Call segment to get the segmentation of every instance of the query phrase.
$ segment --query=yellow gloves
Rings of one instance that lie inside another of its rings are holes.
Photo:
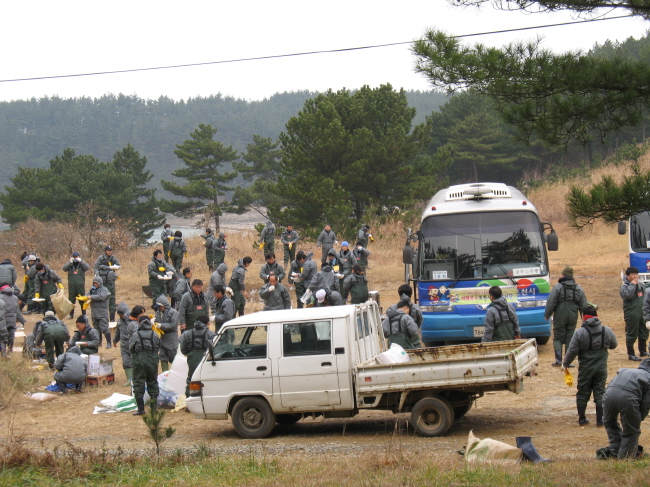
[[[64,289],[64,287],[62,283],[57,283],[57,287],[62,290]]]
[[[567,386],[571,387],[573,384],[573,378],[571,373],[567,367],[565,370],[565,375],[564,379]]]
[[[167,256],[169,259],[171,256],[171,251],[168,251]]]
[[[26,283],[29,279],[27,275],[25,274],[23,278],[23,282]]]
[[[35,293],[35,297],[36,299],[40,299],[40,293]]]
[[[184,254],[184,258],[187,259],[188,258],[188,254],[186,251]]]
[[[82,301],[87,301],[90,299],[86,296],[83,296],[79,295],[75,298],[78,300],[84,302]]]
[[[264,242],[260,242],[259,244],[259,248],[261,251],[264,247]]]
[[[172,236],[171,236],[167,238],[169,239],[167,240],[171,241],[175,238]]]
[[[374,242],[374,239],[372,235],[370,235],[369,238],[370,242]]]
[[[289,249],[291,250],[293,246],[293,242],[289,242],[288,245]]]
[[[204,246],[206,246],[206,242],[205,241],[201,244]]]
[[[90,303],[88,302],[86,302],[82,304],[82,310],[87,310],[87,307],[88,309]]]
[[[166,268],[164,267],[159,267],[158,270],[160,272],[165,272],[166,270]]]
[[[161,328],[159,323],[153,323],[152,326],[152,330],[157,333],[160,338],[165,332],[161,329]]]

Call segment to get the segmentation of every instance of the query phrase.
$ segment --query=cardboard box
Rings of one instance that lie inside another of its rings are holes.
[[[95,354],[88,356],[88,375],[93,376],[100,376],[107,375],[113,373],[113,358],[109,358],[100,354]]]
[[[86,385],[90,387],[102,387],[113,384],[115,380],[114,374],[112,372],[111,374],[96,376],[92,376],[90,375],[86,377]]]

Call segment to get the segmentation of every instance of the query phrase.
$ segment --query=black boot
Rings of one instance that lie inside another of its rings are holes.
[[[516,437],[516,441],[517,447],[521,449],[523,454],[524,458],[536,464],[542,462],[550,462],[551,460],[543,458],[532,443],[532,437]]]
[[[601,404],[596,404],[596,412],[597,426],[600,427],[604,426],[603,413],[604,415],[603,405]]]
[[[115,321],[115,311],[111,311],[110,314],[110,321],[113,322]]]
[[[68,318],[69,319],[73,319],[74,317],[74,308],[70,313],[70,314]]]
[[[107,332],[105,336],[106,338],[106,349],[111,348],[111,337],[110,332]]]
[[[632,361],[636,361],[637,362],[642,360],[642,359],[636,356],[634,350],[634,344],[633,341],[630,345],[628,342],[627,347],[628,359]]]
[[[644,340],[639,339],[638,342],[639,353],[639,357],[646,357],[648,356],[647,347],[647,342]]]
[[[145,411],[144,398],[136,398],[136,403],[138,408],[137,411],[132,414],[134,415],[144,415]]]
[[[560,367],[562,364],[562,350],[555,350],[555,362],[551,364],[552,366],[556,367]]]
[[[589,424],[589,420],[586,417],[586,406],[577,406],[578,416],[579,414],[579,419],[578,421],[580,426],[586,425]]]
[[[86,309],[83,309],[82,307],[82,315],[85,316],[86,316]]]

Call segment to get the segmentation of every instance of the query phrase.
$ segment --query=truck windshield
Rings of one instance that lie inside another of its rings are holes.
[[[447,280],[537,276],[546,274],[547,266],[545,250],[541,229],[537,215],[530,211],[502,211],[490,212],[440,215],[428,217],[422,224],[422,239],[420,243],[420,280]]]
[[[641,212],[630,219],[630,244],[633,251],[638,252],[650,252],[650,212]]]

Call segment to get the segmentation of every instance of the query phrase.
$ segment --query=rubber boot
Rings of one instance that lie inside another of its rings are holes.
[[[559,367],[563,364],[561,363],[562,359],[562,350],[555,350],[555,362],[551,364],[554,367]]]
[[[115,311],[111,311],[110,314],[110,322],[114,322],[115,320]]]
[[[125,382],[124,386],[130,386],[132,381],[133,372],[133,368],[124,368],[125,373],[126,377],[126,384]]]
[[[144,415],[145,411],[144,398],[136,398],[136,403],[138,408],[136,412],[133,413],[133,415]]]
[[[647,342],[643,340],[639,339],[638,342],[639,353],[639,357],[646,357],[648,356],[647,347]]]
[[[579,419],[578,421],[580,426],[586,425],[589,424],[589,420],[586,417],[586,406],[577,406],[578,416],[579,414]]]
[[[516,437],[516,441],[517,447],[521,449],[523,454],[524,459],[528,460],[536,464],[542,462],[550,462],[553,460],[545,459],[541,456],[532,442],[532,437]]]
[[[596,411],[597,427],[601,427],[604,426],[603,416],[604,412],[604,409],[602,404],[596,404]]]
[[[86,316],[87,312],[87,310],[82,308],[82,315],[85,316]]]
[[[160,361],[161,368],[162,372],[169,370],[169,362],[165,361]]]
[[[70,316],[69,314],[68,319],[73,319],[74,317],[74,309],[70,312]]]
[[[634,350],[634,344],[633,342],[627,344],[627,348],[628,358],[630,361],[634,361],[637,362],[642,360],[642,359],[636,356]]]
[[[111,337],[110,332],[107,332],[105,336],[106,338],[107,343],[106,344],[106,349],[108,349],[112,347],[111,341]]]

